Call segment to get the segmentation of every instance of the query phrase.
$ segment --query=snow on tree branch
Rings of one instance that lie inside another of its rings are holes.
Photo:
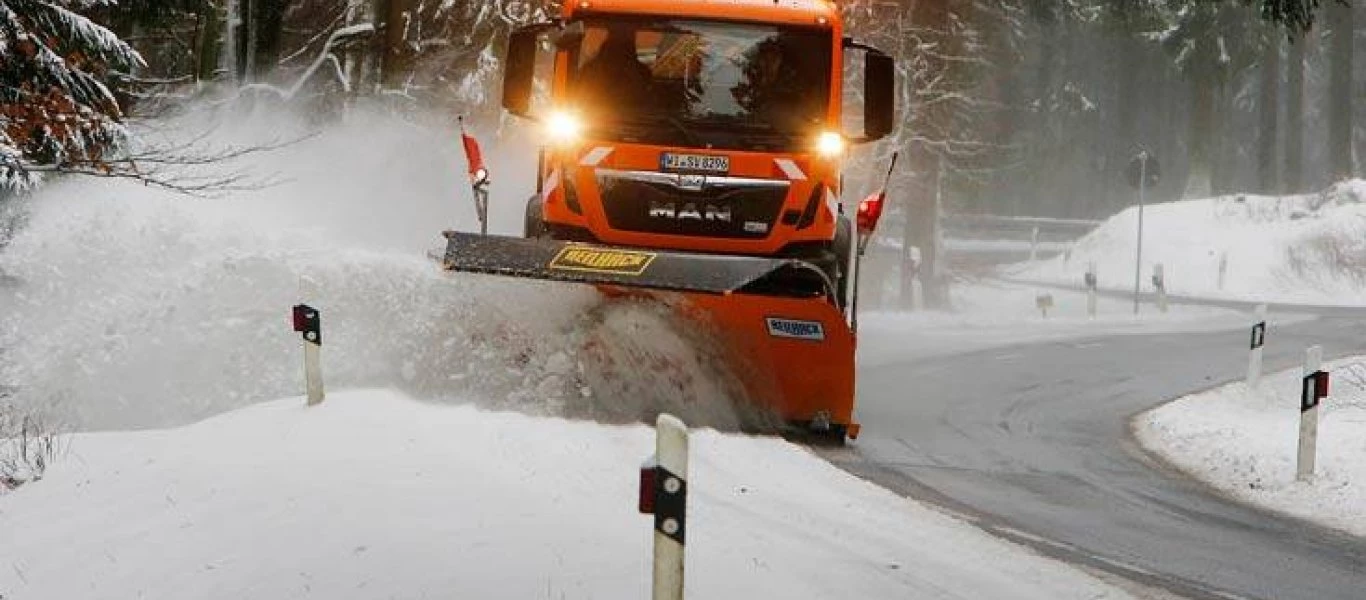
[[[101,164],[124,147],[128,138],[120,106],[104,79],[112,68],[130,69],[144,64],[140,54],[110,31],[71,9],[107,5],[107,1],[7,0],[0,2],[0,58],[6,66],[0,70],[0,170],[0,188],[28,188],[40,181],[37,167],[57,167],[73,163]]]
[[[41,36],[58,40],[64,54],[73,51],[87,54],[91,58],[116,68],[125,69],[135,66],[145,66],[145,62],[135,50],[111,31],[83,16],[61,7],[57,3],[41,0],[6,0],[19,12],[25,14],[31,25]]]

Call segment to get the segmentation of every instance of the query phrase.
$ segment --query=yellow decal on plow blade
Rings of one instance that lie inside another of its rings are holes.
[[[561,250],[549,264],[550,269],[592,272],[634,276],[639,276],[645,271],[656,256],[655,253],[610,249],[588,248],[570,246]]]

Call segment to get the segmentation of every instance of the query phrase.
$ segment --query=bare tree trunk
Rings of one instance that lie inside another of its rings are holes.
[[[1355,32],[1352,6],[1329,1],[1326,22],[1332,25],[1332,38],[1330,52],[1330,77],[1327,112],[1328,116],[1328,156],[1331,176],[1335,180],[1351,177],[1354,173],[1352,141],[1354,127],[1353,122],[1353,68],[1354,36]]]
[[[382,79],[385,86],[389,88],[401,88],[408,69],[408,53],[406,47],[407,24],[409,16],[407,0],[381,0],[384,18],[384,37],[381,66]]]
[[[941,170],[942,166],[938,150],[922,140],[912,145],[911,162],[918,183],[909,196],[908,224],[912,240],[921,253],[919,276],[927,309],[947,306],[947,292],[938,261],[936,237]],[[943,58],[949,39],[949,13],[948,0],[919,0],[913,7],[912,23],[926,33],[925,43],[935,45],[935,51],[927,54],[924,59],[926,73],[917,75],[924,81],[937,81],[943,86],[949,66]],[[918,130],[927,134],[933,139],[945,137],[950,130],[952,115],[946,110],[944,102],[935,102],[925,106],[913,107],[918,113]]]
[[[1233,129],[1235,117],[1232,86],[1227,79],[1220,78],[1215,85],[1213,117],[1210,131],[1211,149],[1211,194],[1217,196],[1228,194],[1235,190],[1236,169],[1233,164],[1237,162],[1237,151],[1239,144]]]
[[[1038,56],[1030,98],[1038,105],[1032,116],[1033,125],[1047,148],[1058,148],[1058,129],[1054,108],[1055,97],[1053,93],[1060,64],[1059,56],[1063,40],[1058,27],[1058,6],[1054,0],[1031,0],[1025,3],[1025,10],[1029,19],[1037,29]],[[1048,159],[1037,161],[1041,168],[1035,169],[1029,178],[1029,187],[1022,196],[1023,204],[1031,212],[1037,212],[1044,204],[1054,202],[1058,197],[1059,175],[1071,180],[1071,176],[1057,173],[1055,153],[1046,153]],[[1020,206],[1011,207],[1012,214],[1019,214]],[[1076,181],[1069,181],[1067,185],[1074,185]]]
[[[234,57],[236,78],[240,83],[251,83],[255,81],[254,66],[255,41],[256,33],[255,4],[265,0],[237,0],[236,4],[238,25],[235,32],[235,45],[236,53]]]
[[[239,7],[241,0],[224,0],[221,14],[224,19],[219,69],[224,75],[226,81],[234,85],[242,83],[239,76],[238,59],[240,42],[238,34],[241,27],[240,19],[241,15]]]
[[[1305,119],[1304,101],[1305,87],[1305,55],[1308,34],[1292,41],[1288,53],[1287,81],[1286,146],[1284,180],[1284,191],[1288,193],[1300,193],[1304,187],[1304,155]]]
[[[1354,101],[1353,136],[1354,162],[1353,166],[1355,174],[1362,175],[1366,170],[1366,130],[1366,104]],[[1358,2],[1352,2],[1355,11],[1354,19],[1359,31],[1366,28],[1366,6]],[[1366,86],[1359,82],[1354,82],[1353,96],[1358,97],[1366,95]],[[1355,55],[1356,50],[1359,46],[1354,46],[1353,50]]]
[[[1187,73],[1190,88],[1192,110],[1188,142],[1190,146],[1189,161],[1189,173],[1184,194],[1185,198],[1200,198],[1210,196],[1213,190],[1213,158],[1212,154],[1217,86],[1211,79],[1211,73]]]
[[[253,38],[253,71],[257,78],[266,76],[276,68],[281,57],[284,13],[288,5],[284,2],[265,0],[252,0],[254,11],[253,26],[251,30]]]
[[[197,63],[196,76],[199,81],[211,81],[216,77],[221,61],[221,49],[223,30],[221,8],[214,2],[205,3],[204,10],[197,15],[199,22],[199,33],[196,42]]]
[[[902,194],[902,200],[905,205],[902,233],[902,241],[900,271],[900,292],[899,296],[900,306],[903,310],[917,310],[922,308],[915,303],[914,285],[919,276],[917,271],[920,267],[917,257],[914,250],[917,233],[914,210],[915,198],[919,193],[917,183],[901,188],[910,192]]]
[[[1259,105],[1260,128],[1258,134],[1258,171],[1259,191],[1268,194],[1274,194],[1280,190],[1278,153],[1279,147],[1279,127],[1281,66],[1281,44],[1279,34],[1272,34],[1262,57],[1260,76]]]
[[[344,71],[347,79],[350,83],[353,95],[372,92],[378,81],[378,65],[367,43],[347,53],[344,61],[345,65]],[[348,0],[346,19],[347,26],[376,22],[376,0]]]

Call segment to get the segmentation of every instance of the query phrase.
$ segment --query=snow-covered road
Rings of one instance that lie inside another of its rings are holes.
[[[1359,598],[1366,587],[1366,541],[1238,504],[1145,456],[1132,442],[1127,426],[1132,415],[1184,394],[1240,377],[1246,368],[1246,330],[1223,332],[1117,336],[1036,343],[952,356],[905,361],[864,369],[860,381],[860,415],[865,431],[856,448],[826,453],[834,463],[886,486],[972,516],[989,531],[1063,558],[1195,598]],[[1324,344],[1329,355],[1360,353],[1366,346],[1366,328],[1359,319],[1323,319],[1274,327],[1267,356],[1269,368],[1293,366],[1307,344]]]

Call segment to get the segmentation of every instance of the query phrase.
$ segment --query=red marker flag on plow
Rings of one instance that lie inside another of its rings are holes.
[[[881,218],[887,194],[887,190],[899,156],[899,152],[895,152],[892,156],[884,183],[880,190],[870,195],[859,203],[856,214],[856,223],[858,234],[858,254],[862,256]]]
[[[488,230],[488,193],[489,173],[485,165],[479,145],[476,139],[465,130],[462,116],[459,120],[461,139],[467,162],[467,170],[470,181],[481,234],[486,235]]]
[[[460,133],[468,167],[468,174],[472,183],[479,185],[486,182],[490,175],[486,168],[478,141],[466,131],[463,122],[463,118],[460,118]]]

